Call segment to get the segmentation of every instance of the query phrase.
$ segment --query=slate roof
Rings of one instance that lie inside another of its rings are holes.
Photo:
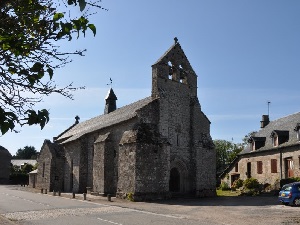
[[[137,115],[137,111],[155,100],[153,97],[148,97],[133,103],[120,108],[110,113],[101,115],[85,121],[77,124],[57,138],[58,142],[66,143],[77,139],[88,133],[102,129],[110,126],[133,118]]]
[[[266,126],[253,135],[254,139],[256,137],[265,137],[266,139],[265,146],[258,149],[254,151],[251,151],[250,146],[249,144],[240,154],[246,154],[251,152],[255,153],[256,152],[269,150],[278,148],[279,147],[285,147],[295,145],[300,143],[297,138],[297,134],[294,129],[300,122],[300,112],[272,121]],[[289,136],[289,140],[286,142],[279,145],[278,147],[274,147],[272,141],[271,135],[274,130],[277,133],[283,133],[285,134],[288,130]]]
[[[29,164],[33,166],[37,163],[37,160],[27,159],[12,159],[11,162],[14,166],[16,166],[20,167],[26,164]]]
[[[117,100],[117,98],[112,88],[111,87],[107,94],[105,98],[105,100],[110,99]]]

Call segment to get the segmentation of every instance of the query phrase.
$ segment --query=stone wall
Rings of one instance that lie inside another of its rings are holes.
[[[287,158],[292,158],[294,167],[294,177],[300,177],[300,163],[299,161],[300,151],[299,147],[296,146],[292,147],[288,147],[286,148],[269,150],[261,152],[257,151],[250,154],[241,155],[237,163],[237,172],[234,164],[232,167],[224,177],[221,181],[226,182],[231,185],[235,176],[239,176],[243,180],[247,179],[248,175],[247,166],[249,162],[251,165],[251,177],[256,178],[260,183],[265,184],[270,184],[272,185],[278,182],[281,178],[283,179],[288,177],[287,173],[287,169],[285,164]],[[277,172],[271,171],[271,160],[276,158],[277,162]],[[257,162],[262,161],[262,174],[258,173]]]
[[[114,157],[116,157],[115,151],[110,137],[110,133],[108,133],[103,135],[99,135],[98,139],[95,141],[94,146],[94,157],[93,162],[94,166],[93,175],[94,183],[93,188],[93,192],[95,192],[103,194],[115,194],[116,191],[114,183],[114,167],[116,166],[114,162]]]
[[[72,142],[64,144],[65,157],[64,178],[64,190],[67,192],[73,192],[71,191],[78,192],[79,190],[79,180],[80,160],[80,155],[81,147],[80,140],[77,140]]]
[[[170,143],[170,167],[168,170],[169,174],[172,169],[176,170],[179,174],[178,183],[180,183],[180,193],[192,194],[199,196],[214,196],[216,183],[215,172],[215,153],[210,134],[210,122],[201,110],[197,95],[197,76],[188,61],[179,44],[175,43],[173,47],[166,52],[152,67],[152,97],[159,97],[160,104],[159,111],[159,131],[163,136],[167,137]]]
[[[59,190],[63,190],[63,184],[64,162],[64,158],[63,151],[60,147],[60,146],[54,143],[52,143],[48,140],[45,140],[40,152],[40,154],[38,160],[38,171],[36,179],[36,188],[41,189],[47,189],[48,191]]]

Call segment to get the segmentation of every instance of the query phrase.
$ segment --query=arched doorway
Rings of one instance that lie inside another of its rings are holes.
[[[177,168],[172,168],[170,172],[169,188],[170,192],[180,192],[180,174]]]

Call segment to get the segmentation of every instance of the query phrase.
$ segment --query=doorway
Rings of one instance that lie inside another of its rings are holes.
[[[180,174],[177,168],[172,168],[170,172],[170,176],[169,187],[170,192],[180,192]]]
[[[289,178],[294,176],[294,164],[292,158],[287,158],[285,161],[285,167],[286,171],[285,169],[286,173],[286,178]]]
[[[247,178],[251,178],[251,162],[248,162],[247,165]]]

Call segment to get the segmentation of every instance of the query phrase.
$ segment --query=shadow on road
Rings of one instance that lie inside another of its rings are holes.
[[[220,197],[198,198],[180,198],[165,200],[153,201],[149,201],[149,203],[164,204],[171,205],[192,206],[262,206],[279,205],[278,199],[277,196],[233,196],[231,197]]]

